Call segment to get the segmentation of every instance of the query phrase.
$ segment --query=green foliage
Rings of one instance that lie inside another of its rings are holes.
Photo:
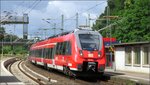
[[[0,47],[0,55],[2,52],[2,48],[3,50],[3,54],[13,54],[11,53],[16,54],[27,54],[28,52],[28,46],[23,46],[25,45],[21,46],[15,46],[17,45],[11,46],[13,45],[9,46],[3,46],[3,48],[1,44]],[[9,34],[5,32],[5,28],[4,27],[0,27],[0,42],[12,42],[16,40],[17,39],[22,40],[22,39],[15,35]]]
[[[110,15],[113,16],[119,16],[120,20],[123,19],[125,19],[124,20],[111,28],[112,30],[112,37],[116,37],[119,40],[123,42],[127,42],[144,41],[150,41],[150,9],[150,0],[109,0],[108,3],[108,4],[110,8]],[[96,21],[96,24],[92,28],[97,30],[106,26],[106,21]],[[107,29],[101,32],[101,33],[104,37],[108,37],[109,35],[110,29]],[[100,17],[98,18],[102,18],[102,16],[107,16],[106,9],[105,10],[104,14],[100,15]],[[111,19],[110,24],[115,22],[118,21],[117,18],[116,20],[112,20]]]
[[[1,41],[4,37],[5,29],[4,27],[0,27],[0,39]]]
[[[12,51],[10,46],[3,46],[3,53],[6,54],[11,54]]]
[[[26,48],[23,46],[12,46],[14,47],[10,46],[3,46],[3,54],[27,54],[28,53],[27,48]]]

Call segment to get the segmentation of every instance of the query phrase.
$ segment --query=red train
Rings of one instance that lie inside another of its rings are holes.
[[[102,36],[96,31],[89,30],[85,29],[76,29],[76,30],[71,32],[67,32],[54,36],[48,38],[48,39],[41,41],[37,42],[31,46],[29,60],[33,63],[44,66],[46,68],[51,68],[59,70],[63,72],[68,75],[82,76],[85,75],[90,76],[96,74],[103,74],[105,67],[106,60],[105,59],[105,54],[103,40]]]

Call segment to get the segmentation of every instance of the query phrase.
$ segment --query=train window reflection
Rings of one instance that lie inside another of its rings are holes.
[[[81,48],[84,50],[92,51],[100,49],[99,48],[99,35],[89,34],[79,34],[79,39],[81,44]]]

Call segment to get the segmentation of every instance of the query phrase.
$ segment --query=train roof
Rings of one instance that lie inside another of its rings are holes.
[[[48,37],[48,39],[57,37],[66,35],[74,32],[75,31],[69,31],[67,32],[63,32],[59,34]]]
[[[72,33],[76,32],[75,31],[82,30],[91,31],[95,31],[91,29],[87,29],[77,28],[79,29],[75,29],[74,31],[70,31],[60,33],[56,35],[51,36],[46,39],[38,41],[38,42],[42,41],[53,38],[66,35]]]
[[[79,28],[77,29],[76,29],[73,31],[62,32],[62,33],[48,37],[47,39],[37,41],[37,42],[32,45],[37,44],[39,44],[37,43],[43,42],[50,39],[62,36],[73,33],[80,30],[85,31],[95,31],[91,29],[85,29]]]

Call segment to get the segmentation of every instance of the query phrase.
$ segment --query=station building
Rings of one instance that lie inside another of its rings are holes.
[[[114,59],[115,65],[114,69],[116,70],[123,71],[140,72],[141,73],[150,73],[150,43],[149,41],[147,42],[138,42],[128,43],[124,43],[114,44],[114,48],[115,48],[114,54],[115,58]]]

